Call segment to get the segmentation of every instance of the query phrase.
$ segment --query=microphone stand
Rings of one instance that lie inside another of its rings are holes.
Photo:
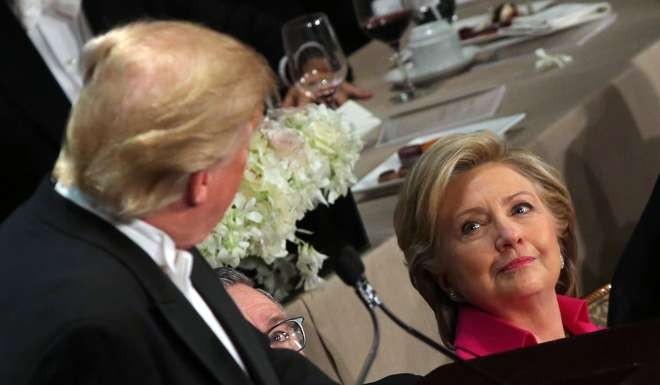
[[[361,280],[356,283],[355,288],[356,293],[367,310],[371,319],[373,327],[373,333],[372,342],[363,366],[356,380],[356,385],[363,385],[367,375],[375,359],[380,342],[380,333],[379,322],[374,311],[374,307],[381,305],[382,303],[371,286],[365,281],[365,280]]]
[[[497,385],[508,385],[484,371],[480,368],[459,357],[452,351],[434,341],[414,328],[406,324],[393,314],[378,297],[373,288],[365,278],[361,278],[355,284],[355,288],[356,292],[369,312],[374,326],[374,338],[366,361],[356,382],[356,385],[362,385],[371,366],[375,358],[376,350],[379,344],[379,325],[375,313],[374,308],[379,307],[387,317],[391,319],[395,324],[417,339],[438,351],[451,359],[458,365],[478,374],[487,380]]]
[[[374,328],[374,334],[371,346],[364,364],[356,381],[356,385],[362,385],[375,358],[380,340],[380,335],[379,324],[375,314],[374,308],[380,307],[386,315],[397,325],[417,339],[450,358],[458,365],[462,366],[467,370],[478,374],[492,383],[498,385],[506,385],[504,382],[494,377],[478,367],[460,358],[456,354],[445,347],[437,343],[399,319],[383,304],[364,275],[364,266],[357,253],[352,247],[345,247],[340,254],[336,264],[336,272],[341,279],[348,285],[354,287],[356,293],[369,312]]]

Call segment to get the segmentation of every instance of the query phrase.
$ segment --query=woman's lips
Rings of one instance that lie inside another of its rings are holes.
[[[520,268],[528,265],[533,262],[537,258],[530,256],[525,256],[523,257],[519,257],[512,260],[504,266],[498,270],[498,273],[501,273],[506,272]]]

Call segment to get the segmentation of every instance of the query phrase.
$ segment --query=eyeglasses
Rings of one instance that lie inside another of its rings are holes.
[[[269,339],[271,348],[277,348],[290,349],[297,352],[302,350],[305,347],[306,341],[303,325],[304,317],[300,316],[286,319],[279,322],[275,325],[266,333]]]

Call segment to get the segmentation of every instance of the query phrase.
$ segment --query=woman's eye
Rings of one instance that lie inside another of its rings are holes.
[[[475,222],[468,222],[462,226],[462,234],[464,235],[468,235],[473,233],[479,229],[481,225],[479,223]]]
[[[522,203],[514,206],[512,212],[515,215],[522,215],[526,214],[532,210],[532,206],[530,204],[526,203]]]

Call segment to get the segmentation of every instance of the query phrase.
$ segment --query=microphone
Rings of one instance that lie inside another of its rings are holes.
[[[374,334],[372,345],[355,385],[362,385],[370,368],[373,363],[379,343],[379,327],[374,308],[379,306],[385,315],[389,318],[398,326],[414,337],[436,350],[467,370],[478,374],[495,385],[506,385],[505,383],[465,360],[459,357],[453,352],[402,321],[391,312],[380,299],[364,275],[365,268],[359,255],[353,247],[345,246],[341,251],[339,256],[335,262],[335,270],[337,274],[344,283],[355,288],[356,293],[370,313],[374,327]]]
[[[364,276],[364,265],[353,247],[349,246],[345,246],[340,253],[335,264],[335,270],[340,279],[349,286],[354,287],[357,295],[365,306],[370,316],[373,327],[373,332],[372,343],[362,368],[356,380],[356,385],[362,385],[376,357],[380,341],[380,334],[379,323],[374,311],[374,307],[382,305],[382,303],[369,283]]]

